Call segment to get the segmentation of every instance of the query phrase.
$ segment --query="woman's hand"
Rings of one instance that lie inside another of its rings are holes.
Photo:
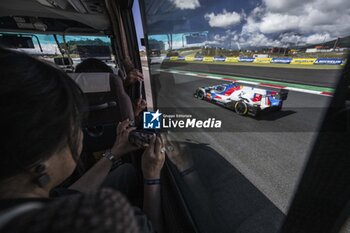
[[[147,103],[144,99],[140,98],[139,98],[134,105],[134,114],[135,116],[139,116],[140,113],[145,109],[146,109],[147,105]]]
[[[125,80],[125,85],[128,86],[135,84],[138,81],[143,81],[143,75],[140,71],[136,69],[132,69],[130,72],[129,71]]]
[[[165,154],[163,150],[163,145],[161,140],[160,137],[156,137],[155,134],[151,139],[150,145],[149,146],[145,151],[142,156],[142,168],[144,179],[159,179],[160,177],[160,173],[165,161]]]
[[[166,149],[166,154],[170,161],[175,165],[179,172],[181,172],[192,167],[193,166],[193,162],[192,157],[191,157],[187,155],[182,151],[180,149],[179,145],[175,142],[171,140],[170,141],[168,137],[166,134],[162,134],[161,136],[164,144],[164,148]]]
[[[128,140],[129,134],[130,132],[136,129],[136,127],[132,127],[131,128],[129,119],[122,121],[121,123],[120,121],[117,127],[117,134],[116,141],[111,150],[111,153],[115,155],[116,156],[120,157],[128,153],[136,150],[140,148],[139,147],[133,144],[129,143],[129,138]]]

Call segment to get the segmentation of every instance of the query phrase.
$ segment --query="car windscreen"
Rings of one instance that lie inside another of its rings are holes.
[[[113,58],[111,47],[111,42],[109,37],[105,36],[97,36],[75,35],[66,35],[64,36],[58,36],[58,41],[60,45],[64,50],[72,58],[74,65],[79,64],[83,60],[90,58],[94,58],[102,60],[106,62],[112,62]]]

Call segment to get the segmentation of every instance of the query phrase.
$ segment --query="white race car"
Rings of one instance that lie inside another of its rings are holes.
[[[287,99],[288,94],[288,90],[280,89],[275,90],[271,89],[265,89],[260,87],[241,85],[237,83],[233,82],[231,83],[218,85],[207,87],[201,87],[196,90],[194,94],[195,97],[201,99],[209,101],[226,107],[227,108],[234,110],[241,115],[248,115],[256,116],[262,111],[270,110],[275,111],[279,111],[282,107],[283,101]]]

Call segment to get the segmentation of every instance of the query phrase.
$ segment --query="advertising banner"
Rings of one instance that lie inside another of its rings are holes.
[[[203,61],[203,57],[196,57],[195,56],[194,61]]]
[[[239,57],[239,62],[252,62],[256,59],[255,58],[251,57]]]
[[[291,63],[291,64],[304,65],[313,65],[315,63],[316,59],[317,58],[293,58],[292,62]]]
[[[179,55],[178,60],[183,61],[185,60],[185,57],[184,56],[180,56]]]
[[[277,63],[286,64],[290,64],[292,62],[292,58],[272,58],[271,63]]]
[[[226,57],[225,62],[239,62],[239,57]]]
[[[269,63],[267,64],[271,63],[272,58],[254,58],[256,59],[252,62],[255,63],[262,63],[266,64]]]
[[[338,65],[342,64],[343,60],[344,59],[334,58],[318,58],[315,62],[314,64],[318,64],[322,65],[320,64],[334,65]]]
[[[171,56],[170,59],[170,61],[177,61],[178,60],[178,56]]]
[[[208,57],[203,57],[203,62],[213,62],[214,61],[214,57],[210,57],[206,56]]]
[[[214,61],[219,62],[224,62],[226,59],[226,57],[216,56],[218,57],[214,57]]]
[[[194,58],[196,57],[192,56],[186,56],[185,59],[185,61],[194,61]]]

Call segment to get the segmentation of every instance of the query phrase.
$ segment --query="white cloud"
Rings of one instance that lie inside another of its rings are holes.
[[[229,28],[243,22],[241,31],[236,31],[226,30],[224,34],[217,34],[212,36],[208,44],[212,44],[219,45],[223,47],[241,48],[254,47],[284,47],[303,46],[309,44],[317,44],[334,39],[350,35],[350,0],[262,0],[262,3],[256,6],[251,12],[247,13],[228,12],[225,10],[220,14],[210,13],[205,14],[205,18],[211,27]]]
[[[280,34],[278,39],[282,44],[287,46],[289,45],[293,45],[298,46],[305,45],[306,42],[305,37],[300,34],[294,33],[282,33],[284,34]]]
[[[242,17],[241,14],[238,13],[234,11],[232,12],[227,12],[225,8],[222,13],[215,14],[214,12],[205,14],[204,18],[207,20],[208,20],[210,26],[213,27],[227,28],[227,27],[235,25],[239,23],[240,23]]]
[[[329,33],[333,37],[342,36],[350,34],[350,24],[346,23],[350,21],[350,1],[346,0],[335,0],[331,1],[325,0],[312,0],[308,1],[300,0],[295,0],[291,1],[287,0],[263,0],[263,5],[257,7],[262,14],[254,18],[254,21],[246,22],[253,25],[259,31],[263,33],[282,33],[288,31],[296,31],[304,34]],[[249,25],[247,26],[251,28],[253,26]]]
[[[334,39],[329,35],[331,34],[325,33],[321,34],[314,34],[309,36],[305,38],[305,42],[308,44],[315,44],[330,41],[328,40]]]
[[[170,0],[176,7],[177,8],[182,9],[180,10],[190,9],[192,10],[197,8],[200,7],[200,3],[199,0]]]
[[[294,10],[302,8],[304,3],[307,1],[304,0],[263,0],[264,5],[270,10],[274,12],[279,12],[294,11]],[[308,2],[312,2],[315,0],[310,0]]]
[[[207,44],[217,45],[221,47],[225,47],[237,49],[245,48],[250,47],[262,47],[260,46],[267,47],[284,46],[284,42],[283,44],[280,40],[274,40],[263,34],[258,32],[250,33],[239,33],[236,31],[226,30],[225,35],[221,35],[217,34],[213,37],[211,41],[207,41]]]
[[[288,15],[277,13],[267,13],[261,21],[259,26],[260,32],[265,33],[271,33],[280,32],[298,29],[300,24],[300,18],[296,16],[292,15]]]
[[[338,37],[346,36],[350,35],[350,2],[349,0],[311,0],[307,1],[303,0],[263,0],[263,3],[251,11],[246,18],[245,24],[242,27],[240,38],[246,38],[251,41],[245,44],[257,44],[258,41],[268,43],[273,42],[284,46],[293,45],[298,45],[320,43],[334,39]],[[276,41],[267,38],[276,37],[276,33],[278,38]]]

